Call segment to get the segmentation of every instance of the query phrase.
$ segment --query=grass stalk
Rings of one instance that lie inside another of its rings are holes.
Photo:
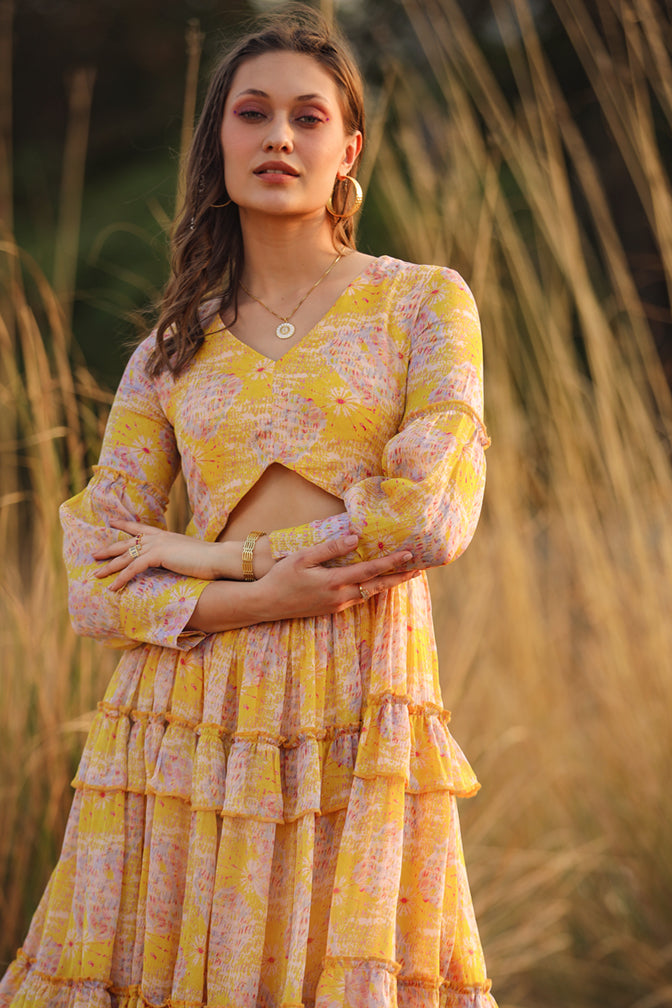
[[[68,121],[64,149],[59,207],[59,218],[55,246],[53,286],[58,296],[67,326],[71,326],[77,269],[81,213],[90,113],[95,77],[95,71],[91,68],[77,68],[70,77],[68,89]]]
[[[669,446],[670,397],[648,323],[595,163],[568,110],[527,0],[492,7],[495,15],[517,17],[518,31],[502,33],[518,92],[514,104],[506,99],[457,4],[450,0],[408,1],[405,8],[435,77],[433,93],[412,73],[392,97],[398,116],[409,126],[380,149],[381,183],[389,210],[417,259],[427,262],[441,252],[471,280],[481,307],[485,337],[488,416],[494,439],[485,516],[475,541],[457,568],[435,573],[436,619],[447,696],[467,741],[486,782],[486,797],[464,809],[468,845],[477,853],[473,880],[493,975],[501,977],[500,996],[506,1004],[599,1005],[670,1004],[664,907],[672,896],[672,809],[665,785],[672,749],[666,722],[672,699],[672,565],[668,505],[672,492]],[[618,20],[610,7],[604,32],[598,36],[589,5],[557,1],[656,237],[668,286],[671,189],[661,154],[659,117],[670,105],[660,73],[669,58],[659,39],[651,46],[653,4],[640,4],[641,16]],[[524,853],[543,852],[544,884]],[[577,184],[591,217],[590,239],[577,203]],[[661,95],[655,123],[652,95]]]

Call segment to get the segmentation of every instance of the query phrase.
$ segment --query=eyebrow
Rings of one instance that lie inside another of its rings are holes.
[[[327,103],[328,99],[324,96],[318,93],[312,93],[308,94],[300,95],[293,100],[300,102],[315,100],[318,100]],[[248,95],[269,98],[269,94],[260,89],[250,88],[236,94],[236,98]]]

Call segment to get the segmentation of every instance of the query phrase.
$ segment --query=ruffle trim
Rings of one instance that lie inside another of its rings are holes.
[[[486,979],[480,984],[456,987],[443,978],[403,974],[401,963],[382,959],[347,957],[326,957],[323,962],[323,970],[318,987],[318,993],[330,1008],[339,1008],[343,1005],[359,1008],[383,1008],[396,1002],[399,1008],[498,1008],[490,993],[491,981]]]
[[[192,723],[172,713],[157,714],[101,704],[73,784],[77,788],[179,797],[194,809],[281,823],[292,821],[308,813],[327,814],[347,807],[354,776],[366,780],[384,777],[402,778],[407,794],[447,791],[463,798],[475,794],[479,787],[475,774],[447,727],[450,713],[433,704],[412,705],[410,698],[385,692],[369,700],[362,722],[319,729],[307,727],[289,738],[260,732],[231,733],[218,724]]]
[[[389,1008],[396,1000],[400,1008],[498,1008],[492,996],[490,979],[474,986],[452,987],[443,979],[400,975],[401,964],[383,959],[346,957],[326,957],[318,987],[318,997],[325,1008]],[[13,1008],[31,1008],[36,1004],[48,1004],[53,1008],[111,1008],[113,995],[118,1008],[208,1008],[207,1002],[168,999],[158,1003],[147,1000],[138,986],[119,988],[98,979],[72,979],[49,975],[35,967],[36,960],[20,948],[4,979],[3,989],[12,999]],[[283,1003],[279,1008],[304,1008],[304,1003]]]

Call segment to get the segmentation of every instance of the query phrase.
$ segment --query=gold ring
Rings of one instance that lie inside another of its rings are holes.
[[[366,603],[370,598],[372,593],[370,593],[367,589],[360,585],[359,590],[362,600]]]
[[[134,542],[129,548],[128,552],[133,559],[137,559],[140,553],[137,542]]]

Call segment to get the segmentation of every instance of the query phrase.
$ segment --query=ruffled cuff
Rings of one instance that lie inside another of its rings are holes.
[[[123,635],[130,640],[181,650],[189,650],[205,638],[205,634],[196,630],[185,630],[202,592],[210,581],[175,574],[170,571],[153,571],[149,574],[139,576],[120,593],[119,604],[119,623]]]
[[[275,531],[269,533],[272,557],[276,561],[291,553],[301,549],[307,548],[325,540],[349,534],[353,531],[349,515],[345,512],[325,519],[320,519],[310,523]],[[351,557],[356,559],[356,553],[352,553]]]

